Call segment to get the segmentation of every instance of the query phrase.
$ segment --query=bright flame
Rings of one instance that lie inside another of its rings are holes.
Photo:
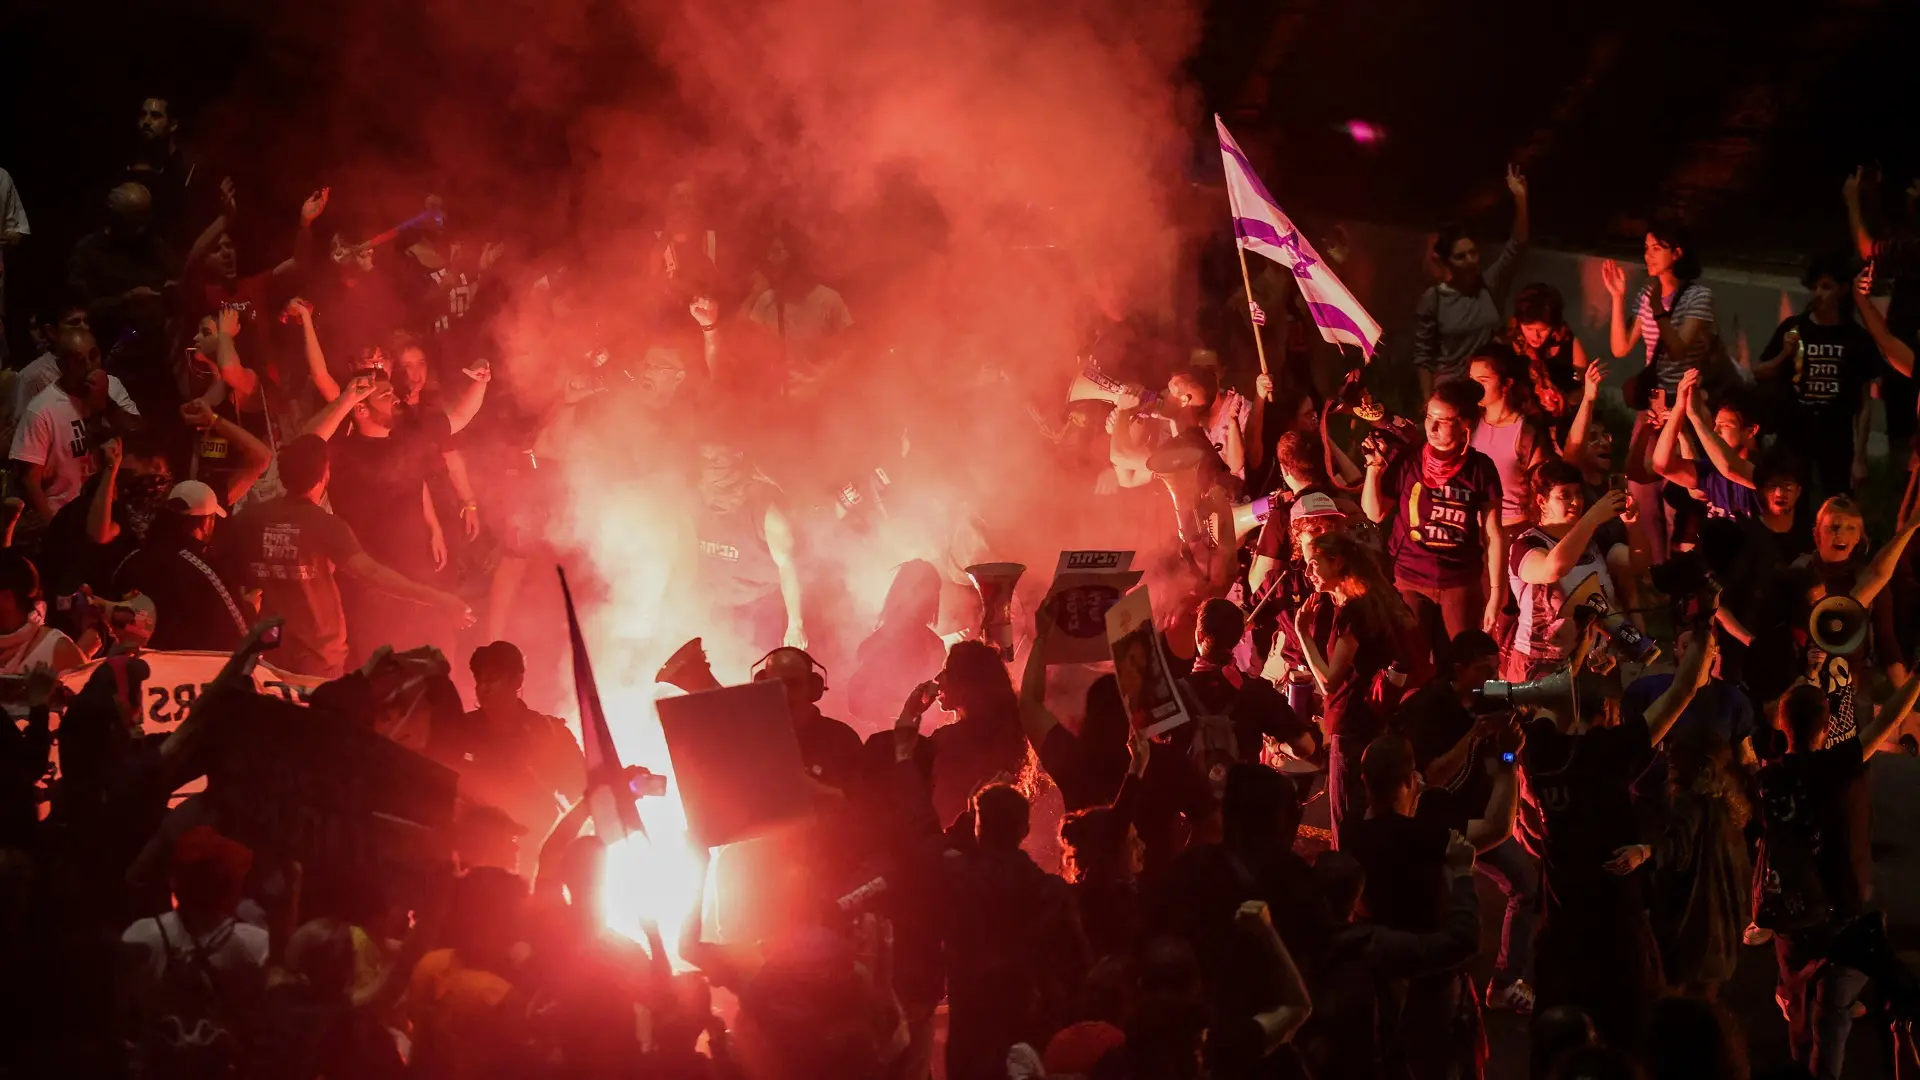
[[[680,694],[674,687],[655,686],[652,697],[634,690],[615,690],[607,701],[610,726],[623,763],[644,766],[668,778],[666,796],[638,799],[639,811],[648,836],[631,836],[606,849],[602,920],[609,929],[638,941],[644,941],[643,922],[657,923],[676,971],[687,967],[677,950],[679,932],[701,899],[700,863],[687,843],[685,814],[654,704],[659,698]]]

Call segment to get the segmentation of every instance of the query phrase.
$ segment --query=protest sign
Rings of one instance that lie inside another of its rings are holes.
[[[1106,611],[1105,621],[1118,686],[1132,726],[1152,737],[1191,720],[1177,692],[1165,648],[1154,622],[1148,589],[1144,586],[1135,589]]]
[[[1054,626],[1044,640],[1043,662],[1049,665],[1099,663],[1111,658],[1106,639],[1106,613],[1130,589],[1138,584],[1142,572],[1130,570],[1133,551],[1062,551],[1047,597]]]
[[[813,810],[783,685],[771,679],[742,685],[665,698],[658,702],[659,718],[685,813],[689,835],[701,846],[715,847],[767,834],[781,824],[806,817]]]
[[[229,660],[231,653],[212,651],[164,651],[140,650],[134,654],[148,665],[152,673],[144,685],[141,717],[145,731],[151,734],[170,732],[185,716],[192,703],[214,681]],[[253,678],[257,691],[291,702],[305,702],[313,690],[326,680],[284,671],[263,659],[254,667]],[[103,660],[97,660],[62,673],[59,681],[72,693],[82,689]]]

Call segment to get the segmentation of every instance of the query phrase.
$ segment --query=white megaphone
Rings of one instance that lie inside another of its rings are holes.
[[[1516,707],[1529,707],[1551,712],[1557,719],[1566,720],[1577,716],[1578,702],[1577,680],[1571,666],[1565,666],[1539,678],[1519,683],[1497,680],[1486,681],[1477,695],[1485,702]]]
[[[1568,615],[1583,607],[1594,613],[1596,626],[1609,638],[1623,656],[1643,664],[1650,664],[1661,654],[1659,644],[1640,631],[1623,613],[1614,611],[1605,594],[1600,591],[1600,578],[1597,570],[1585,578],[1568,596],[1562,611]]]
[[[1236,544],[1255,528],[1264,524],[1271,514],[1276,504],[1276,500],[1272,493],[1250,501],[1238,504],[1233,507],[1232,516]]]
[[[995,647],[1003,659],[1010,662],[1013,657],[1013,638],[1011,605],[1016,583],[1027,567],[1022,564],[1007,562],[974,564],[966,568],[965,572],[977,590],[982,603],[981,639]]]
[[[1150,407],[1157,401],[1158,395],[1151,391],[1143,390],[1136,393],[1125,384],[1106,375],[1094,367],[1086,367],[1071,383],[1067,399],[1069,404],[1081,401],[1101,401],[1119,407],[1123,401],[1137,401],[1140,407]]]
[[[1813,607],[1809,621],[1809,633],[1814,645],[1832,655],[1848,655],[1863,643],[1868,633],[1870,624],[1867,609],[1852,597],[1843,594],[1827,596]]]

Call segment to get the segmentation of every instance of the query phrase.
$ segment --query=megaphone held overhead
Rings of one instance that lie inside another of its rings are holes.
[[[1814,605],[1809,621],[1809,633],[1814,645],[1834,656],[1850,654],[1864,642],[1870,627],[1868,610],[1849,595],[1830,595]]]
[[[1123,401],[1132,404],[1135,399],[1141,407],[1149,407],[1157,402],[1158,395],[1145,389],[1135,394],[1127,385],[1104,374],[1096,368],[1089,367],[1083,369],[1071,384],[1067,398],[1069,404],[1081,401],[1102,401],[1120,408]]]
[[[997,562],[971,565],[964,570],[974,585],[982,601],[981,639],[994,646],[1004,660],[1011,661],[1013,657],[1013,639],[1011,605],[1015,585],[1026,568],[1022,563]]]

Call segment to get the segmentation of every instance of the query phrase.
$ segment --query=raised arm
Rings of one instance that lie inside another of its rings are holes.
[[[1859,732],[1863,756],[1870,756],[1881,748],[1890,734],[1898,729],[1901,723],[1920,699],[1920,671],[1915,671],[1896,691],[1892,698],[1875,710],[1871,719]]]
[[[789,520],[780,507],[769,505],[764,520],[764,535],[778,574],[780,588],[787,616],[787,624],[783,641],[786,646],[805,649],[808,641],[804,623],[802,587],[797,567],[796,544]]]
[[[1889,331],[1885,318],[1877,306],[1872,303],[1870,295],[1873,282],[1874,266],[1870,261],[1854,278],[1854,301],[1862,323],[1874,340],[1889,366],[1902,375],[1912,377],[1914,368],[1914,351],[1912,345]]]
[[[185,271],[190,273],[195,270],[217,243],[220,236],[230,231],[230,223],[237,215],[235,188],[231,177],[223,177],[218,187],[218,195],[221,211],[196,238],[190,246],[182,265]]]
[[[109,543],[119,535],[119,524],[113,520],[112,509],[118,474],[122,460],[122,445],[119,439],[110,439],[100,447],[101,471],[94,495],[89,504],[86,522],[88,539],[102,546]]]
[[[1626,271],[1616,262],[1610,259],[1603,261],[1601,269],[1603,284],[1610,296],[1609,346],[1614,358],[1623,360],[1640,338],[1640,330],[1637,320],[1628,321],[1626,309]]]
[[[1682,655],[1672,683],[1648,708],[1645,716],[1652,745],[1658,747],[1698,692],[1711,677],[1712,661],[1718,644],[1710,624],[1702,623],[1696,625],[1688,650]]]
[[[1035,638],[1029,652],[1020,685],[1019,708],[1022,727],[1036,753],[1059,722],[1045,704],[1047,684],[1046,643],[1052,628],[1053,603],[1050,599],[1041,602],[1035,615]]]
[[[241,364],[235,345],[235,339],[240,331],[239,312],[230,307],[223,306],[216,315],[216,361],[220,380],[231,389],[236,402],[245,402],[258,387],[259,376]]]
[[[1608,369],[1606,361],[1594,361],[1584,365],[1581,375],[1582,383],[1582,398],[1571,423],[1562,456],[1582,469],[1597,468],[1599,464],[1588,451],[1597,398],[1605,380]]]
[[[325,401],[330,402],[340,396],[341,388],[330,372],[316,329],[312,304],[304,299],[297,297],[289,301],[286,311],[299,321],[303,336],[305,357],[309,376],[317,390]]]
[[[1690,489],[1699,487],[1698,469],[1693,462],[1682,457],[1678,451],[1678,437],[1681,426],[1686,423],[1691,403],[1691,387],[1683,382],[1678,392],[1673,406],[1669,411],[1652,452],[1652,466],[1655,472],[1665,479]]]
[[[329,402],[310,419],[301,431],[300,435],[315,434],[324,440],[330,440],[355,406],[371,394],[374,388],[374,382],[371,377],[362,375],[354,378],[343,393]]]
[[[293,253],[289,258],[276,265],[270,273],[276,277],[294,274],[305,270],[311,263],[314,243],[311,226],[325,210],[330,196],[330,188],[322,188],[312,193],[302,204],[299,225],[294,237]]]
[[[1881,591],[1889,581],[1915,531],[1920,529],[1920,516],[1914,521],[1906,524],[1897,531],[1887,544],[1877,551],[1860,573],[1849,595],[1864,607],[1870,607]]]
[[[471,423],[484,403],[491,377],[491,364],[483,359],[476,362],[475,366],[463,372],[470,380],[453,403],[444,410],[452,433],[458,433]]]
[[[1858,166],[1843,184],[1842,194],[1848,217],[1849,232],[1860,259],[1871,259],[1875,256],[1876,242],[1865,222],[1860,202],[1859,191],[1865,170],[1865,166]]]
[[[1593,536],[1602,525],[1623,513],[1627,505],[1627,494],[1622,491],[1608,491],[1571,526],[1566,534],[1551,549],[1534,549],[1523,556],[1519,570],[1521,579],[1528,584],[1550,584],[1558,581],[1573,569],[1592,542]]]
[[[1361,494],[1361,506],[1368,519],[1375,523],[1382,523],[1388,515],[1390,507],[1384,488],[1384,475],[1387,470],[1385,456],[1377,454],[1368,454]]]

